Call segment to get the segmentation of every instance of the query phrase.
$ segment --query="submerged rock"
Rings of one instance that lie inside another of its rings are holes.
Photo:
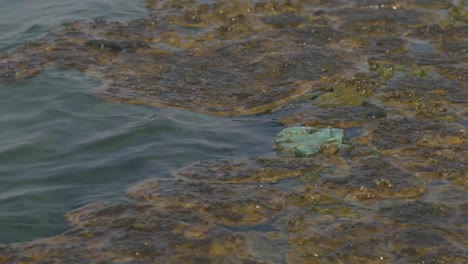
[[[12,249],[6,250],[0,249],[2,263],[96,263],[101,262],[124,263],[186,263],[194,260],[198,263],[268,263],[250,255],[248,241],[241,236],[204,220],[189,210],[178,208],[166,210],[146,204],[126,203],[94,203],[71,212],[65,216],[72,226],[69,231],[55,237],[18,245]]]
[[[368,98],[372,95],[377,84],[372,78],[363,74],[357,74],[350,79],[340,80],[333,86],[332,92],[328,92],[321,95],[313,102],[319,106],[328,107],[335,107],[358,106],[364,104]]]
[[[260,158],[241,158],[230,160],[214,160],[200,161],[189,164],[179,169],[174,173],[176,177],[180,177],[188,179],[211,182],[228,183],[237,183],[248,182],[253,183],[257,182],[262,183],[277,182],[288,178],[299,177],[305,174],[309,174],[315,171],[320,171],[331,163],[324,160],[300,159],[295,159],[271,157],[262,157]]]
[[[142,182],[129,189],[127,194],[130,198],[147,201],[159,207],[176,208],[186,208],[196,213],[202,218],[220,225],[227,226],[236,226],[257,225],[269,221],[282,212],[284,205],[281,192],[268,186],[236,185],[223,184],[203,182],[194,182],[178,180],[165,180],[151,179]]]
[[[297,126],[328,127],[332,126],[343,129],[348,128],[361,127],[377,121],[385,117],[387,112],[382,108],[372,104],[367,103],[359,106],[326,108],[316,107],[312,105],[308,106],[303,112],[294,113],[280,119],[280,122],[287,126]]]
[[[52,30],[42,37],[0,56],[0,83],[20,81],[34,76],[46,67],[57,65],[99,76],[105,84],[95,92],[110,101],[176,108],[223,116],[259,114],[285,107],[278,117],[288,127],[274,140],[279,157],[253,157],[193,162],[174,172],[175,179],[148,179],[130,188],[126,195],[132,200],[120,203],[95,203],[65,214],[71,229],[60,235],[31,242],[0,246],[0,263],[304,263],[467,263],[466,228],[468,205],[463,199],[466,195],[466,159],[468,155],[466,127],[467,69],[466,12],[451,1],[410,0],[406,1],[371,0],[350,2],[341,0],[314,1],[264,0],[246,1],[146,0],[151,18],[128,21],[108,22],[103,20],[70,22]],[[353,149],[343,141],[344,128],[357,128],[363,133],[352,139]],[[333,154],[344,149],[339,155],[312,155],[318,152]],[[262,245],[251,245],[260,240]],[[271,252],[258,252],[267,248]]]
[[[0,58],[0,82],[31,78],[45,67],[53,65],[87,72],[96,75],[104,81],[105,85],[97,89],[97,93],[108,100],[127,103],[177,108],[223,116],[257,114],[275,109],[311,90],[326,77],[335,75],[347,69],[352,57],[349,53],[326,47],[328,41],[321,43],[320,48],[315,45],[303,45],[305,41],[320,44],[322,36],[287,30],[298,27],[297,23],[312,26],[313,22],[305,16],[313,7],[293,4],[288,2],[259,1],[251,12],[247,11],[250,7],[225,2],[211,3],[188,2],[181,5],[176,1],[147,1],[154,20],[139,20],[123,22],[108,22],[100,20],[93,22],[71,22],[51,31],[40,39],[22,46]],[[330,29],[327,25],[318,30],[325,32]],[[270,14],[272,7],[275,14]],[[183,28],[193,29],[188,31]]]

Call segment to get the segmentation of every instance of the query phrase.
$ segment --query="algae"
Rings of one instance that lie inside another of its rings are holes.
[[[419,0],[403,1],[276,1],[262,0],[248,1],[146,0],[151,18],[128,21],[73,21],[53,29],[43,37],[0,56],[0,82],[13,82],[31,78],[45,67],[57,65],[97,75],[107,83],[95,91],[106,99],[117,102],[177,108],[223,116],[274,113],[263,118],[276,118],[288,127],[279,134],[274,143],[278,152],[276,157],[238,157],[228,160],[197,161],[184,166],[173,173],[176,179],[148,179],[128,189],[126,202],[92,204],[68,213],[66,217],[71,226],[68,231],[55,237],[10,245],[0,245],[0,263],[62,262],[67,263],[111,262],[136,263],[395,263],[467,263],[467,183],[466,179],[467,133],[463,122],[468,116],[466,104],[466,38],[468,31],[464,2]],[[363,132],[352,140],[352,149],[343,140],[343,128],[357,128]]]

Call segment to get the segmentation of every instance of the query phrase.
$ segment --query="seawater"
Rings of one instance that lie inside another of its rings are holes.
[[[221,118],[183,111],[140,106],[109,103],[96,96],[93,91],[101,84],[99,80],[82,73],[55,67],[46,69],[34,78],[19,83],[0,85],[0,243],[20,242],[58,234],[68,228],[63,216],[65,212],[95,201],[124,200],[124,190],[136,182],[151,177],[172,177],[171,172],[186,163],[207,159],[225,159],[237,156],[259,156],[273,154],[272,140],[281,127],[271,116],[235,118]],[[46,33],[48,29],[73,20],[90,20],[100,18],[111,20],[133,19],[147,16],[143,1],[109,0],[89,0],[83,1],[61,0],[0,0],[0,52],[11,50]]]

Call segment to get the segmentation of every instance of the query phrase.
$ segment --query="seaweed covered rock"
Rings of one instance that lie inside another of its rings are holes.
[[[128,190],[127,194],[130,198],[147,201],[156,205],[171,208],[185,208],[191,210],[196,213],[202,218],[220,225],[227,226],[236,226],[257,225],[269,221],[277,215],[282,212],[284,205],[281,192],[273,188],[266,186],[234,185],[202,182],[190,182],[179,180],[167,180],[149,179],[138,184]]]
[[[372,95],[377,84],[372,78],[363,74],[357,74],[351,78],[337,81],[332,88],[332,91],[321,94],[314,102],[316,104],[320,106],[327,107],[335,107],[358,106],[364,104],[368,98]]]
[[[166,107],[179,108],[222,116],[258,114],[275,109],[311,90],[326,77],[332,76],[346,70],[353,59],[349,53],[326,47],[329,41],[319,43],[323,38],[319,35],[309,35],[308,31],[288,30],[298,27],[297,23],[310,27],[314,23],[305,16],[313,6],[304,6],[287,1],[257,1],[252,5],[245,3],[241,6],[236,2],[203,3],[199,1],[184,2],[183,6],[176,1],[147,1],[154,20],[140,20],[121,22],[108,22],[100,20],[92,22],[71,22],[53,30],[38,40],[20,47],[0,59],[0,82],[31,78],[45,67],[53,65],[87,72],[96,75],[104,81],[105,85],[97,88],[96,92],[111,101]],[[316,31],[327,32],[330,28],[326,25]],[[302,45],[306,41],[313,41],[315,45]]]
[[[33,242],[20,244],[9,250],[1,252],[5,263],[95,263],[102,262],[123,263],[185,263],[195,260],[200,263],[269,263],[250,255],[248,241],[241,236],[207,222],[188,210],[182,208],[165,210],[145,204],[127,203],[94,203],[68,213],[66,217],[72,226],[70,230],[58,236]]]
[[[331,126],[342,129],[349,128],[361,127],[377,121],[387,116],[384,108],[368,103],[362,105],[347,107],[339,107],[327,108],[317,107],[311,104],[306,107],[303,107],[300,112],[290,114],[280,119],[281,123],[287,126],[300,126],[323,127],[331,127]]]
[[[310,173],[313,171],[319,171],[330,164],[323,160],[303,159],[297,159],[270,157],[260,157],[258,158],[241,158],[229,160],[212,160],[200,161],[189,164],[177,170],[174,175],[179,178],[211,182],[228,183],[261,183],[276,182],[285,179],[299,176]]]
[[[31,242],[0,246],[0,263],[295,263],[467,263],[467,234],[466,171],[467,141],[466,126],[467,34],[465,1],[441,1],[419,0],[400,1],[372,0],[350,2],[342,0],[317,1],[261,0],[250,1],[146,0],[151,17],[129,21],[72,21],[52,29],[43,36],[0,56],[0,83],[20,81],[34,76],[46,67],[57,66],[74,69],[98,76],[105,85],[96,88],[96,93],[111,101],[182,109],[223,116],[260,114],[283,109],[274,113],[287,127],[274,142],[279,155],[271,157],[250,157],[192,162],[174,172],[175,179],[148,179],[127,190],[130,201],[118,203],[95,203],[65,214],[71,229],[60,235]],[[363,133],[352,139],[353,149],[343,142],[345,128],[357,128]],[[317,152],[337,155],[312,155]]]

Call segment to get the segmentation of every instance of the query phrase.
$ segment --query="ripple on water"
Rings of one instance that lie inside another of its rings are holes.
[[[57,68],[50,68],[34,78],[18,84],[0,87],[0,186],[0,215],[6,216],[0,219],[0,229],[9,231],[0,233],[0,242],[23,241],[56,234],[67,228],[62,215],[67,211],[90,202],[101,200],[123,200],[123,191],[131,184],[148,177],[169,177],[171,171],[187,163],[202,159],[219,159],[239,155],[264,155],[273,152],[271,142],[281,126],[274,122],[250,118],[231,119],[214,117],[182,111],[109,103],[100,100],[90,92],[99,82],[81,73]]]
[[[120,0],[83,0],[79,1],[67,0],[58,1],[54,0],[19,1],[15,0],[0,0],[0,51],[11,49],[22,43],[30,41],[40,35],[46,33],[49,28],[56,26],[68,21],[79,20],[86,20],[98,18],[103,18],[113,20],[119,19],[120,20],[141,18],[147,16],[147,11],[143,0],[132,1]],[[28,19],[24,19],[24,14],[27,14]]]

